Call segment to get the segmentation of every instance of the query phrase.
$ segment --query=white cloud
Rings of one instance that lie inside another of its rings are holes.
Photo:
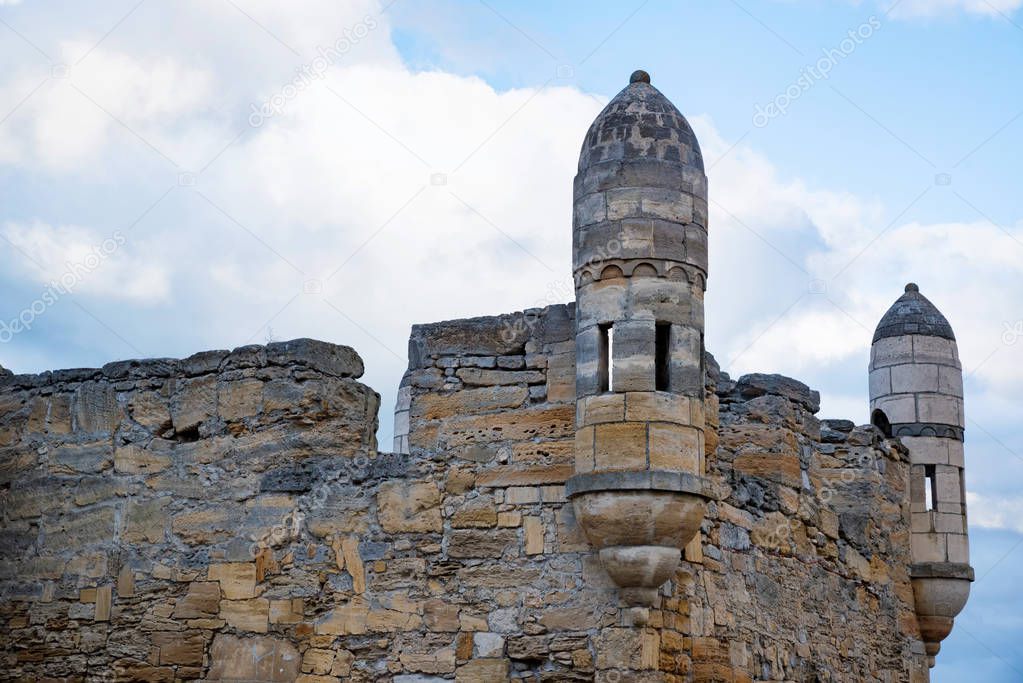
[[[967,505],[970,525],[977,527],[1008,530],[1023,534],[1023,498],[1015,497],[1008,497],[988,496],[975,492],[967,491]]]
[[[887,16],[899,19],[919,19],[955,16],[961,14],[993,17],[1010,16],[1023,5],[1023,0],[875,0],[875,2]],[[863,4],[863,0],[843,0],[857,6]],[[792,0],[780,0],[787,2]]]
[[[929,17],[960,12],[972,14],[991,16],[998,16],[1011,14],[1023,6],[1023,0],[887,0],[886,9],[891,7],[891,15],[897,17]]]
[[[692,120],[708,163],[711,192],[711,269],[708,292],[708,337],[721,365],[734,374],[772,370],[799,377],[853,361],[865,364],[874,327],[908,281],[915,281],[947,316],[956,331],[965,372],[995,391],[1008,391],[1023,379],[1023,343],[1009,344],[1003,338],[1023,315],[1011,293],[1023,291],[1023,226],[997,226],[986,221],[927,224],[897,222],[886,230],[890,218],[877,200],[807,186],[803,180],[782,178],[771,162],[748,146],[735,147],[720,137],[709,120],[697,116]]]
[[[123,251],[130,239],[119,230],[105,236],[94,230],[75,225],[53,226],[38,221],[31,224],[6,223],[0,231],[0,236],[18,252],[12,262],[24,273],[26,278],[45,288],[52,288],[61,295],[67,292],[147,304],[166,297],[169,291],[168,272],[164,267],[125,255]]]
[[[31,92],[29,99],[16,109],[0,131],[0,163],[38,165],[50,170],[85,170],[100,166],[112,136],[129,136],[133,145],[143,141],[158,147],[166,141],[169,133],[184,120],[185,128],[175,131],[187,140],[195,134],[195,113],[206,106],[213,84],[213,75],[205,70],[188,66],[169,58],[147,59],[97,47],[80,65],[55,67],[57,76],[40,84],[36,69],[27,69],[0,88],[6,100],[17,101]],[[72,56],[88,51],[88,45],[80,41],[68,41],[60,46],[60,55],[70,63]]]

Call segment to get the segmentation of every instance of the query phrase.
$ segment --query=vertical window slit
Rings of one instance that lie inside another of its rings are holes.
[[[613,391],[613,326],[610,322],[599,326],[598,372],[599,376],[599,390],[603,392]]]
[[[655,389],[659,391],[668,391],[670,387],[670,375],[669,350],[671,327],[671,323],[664,323],[658,322],[656,326],[655,355]]]
[[[936,505],[936,486],[935,465],[925,465],[925,509],[929,511],[935,509]]]

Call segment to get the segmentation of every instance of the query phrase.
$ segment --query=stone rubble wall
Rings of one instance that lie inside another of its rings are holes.
[[[499,607],[472,637],[477,641],[498,635],[506,644],[487,658],[493,681],[509,675],[527,680],[668,681],[927,681],[928,673],[915,617],[909,567],[908,455],[898,442],[886,441],[871,427],[840,420],[818,421],[819,395],[797,381],[773,375],[751,375],[732,382],[708,355],[706,468],[717,490],[696,548],[688,548],[681,573],[665,587],[661,610],[651,610],[647,627],[632,625],[613,586],[578,528],[571,505],[563,497],[563,482],[571,473],[573,308],[555,306],[523,314],[449,322],[413,328],[410,363],[398,409],[409,414],[408,447],[414,459],[442,464],[436,476],[444,476],[444,546],[474,568],[453,589]],[[486,509],[486,519],[463,531],[464,511]],[[476,570],[488,578],[510,576],[496,585],[476,584]],[[570,659],[556,647],[567,638],[576,644]]]
[[[813,418],[815,396],[802,383],[773,376],[751,376],[732,383],[708,358],[707,467],[717,491],[697,543],[644,627],[631,624],[616,591],[579,529],[563,489],[574,459],[574,307],[553,306],[517,314],[415,326],[399,406],[409,425],[398,453],[378,453],[374,439],[379,396],[359,382],[362,363],[351,349],[308,340],[200,354],[181,361],[131,361],[89,370],[0,377],[0,478],[4,549],[0,566],[0,680],[139,681],[461,682],[540,681],[927,681],[908,576],[908,463],[904,450],[868,428]]]
[[[410,346],[410,369],[403,383],[409,388],[409,446],[414,462],[428,463],[443,493],[441,555],[435,561],[451,566],[455,577],[446,589],[453,600],[473,604],[480,620],[465,625],[466,654],[474,659],[455,670],[459,681],[466,666],[478,667],[481,681],[503,681],[513,677],[529,681],[592,681],[599,670],[628,668],[627,659],[654,656],[652,648],[613,629],[619,617],[616,588],[589,549],[565,496],[564,483],[573,473],[575,416],[574,308],[562,305],[510,315],[414,326]],[[605,657],[622,655],[622,667]]]
[[[708,434],[715,434],[717,442],[708,446],[708,471],[721,487],[719,500],[709,505],[700,557],[688,557],[664,604],[659,665],[678,681],[870,681],[926,683],[930,678],[915,614],[910,569],[909,452],[896,440],[886,440],[871,425],[857,426],[846,420],[818,420],[819,396],[800,382],[775,375],[747,375],[734,382],[711,362],[708,383],[715,389],[707,405]]]
[[[390,476],[397,463],[375,452],[379,395],[357,381],[364,368],[354,350],[308,339],[197,354],[189,358],[115,362],[100,368],[0,376],[0,642],[0,680],[230,680],[233,673],[256,680],[294,680],[315,637],[312,622],[335,603],[332,590],[351,590],[351,575],[339,572],[344,553],[354,558],[359,521],[365,513],[363,482]],[[332,658],[343,671],[346,654]]]

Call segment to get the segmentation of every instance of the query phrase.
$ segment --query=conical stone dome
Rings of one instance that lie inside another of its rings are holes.
[[[879,339],[909,335],[919,335],[939,337],[955,341],[953,330],[947,320],[935,306],[924,296],[920,293],[917,284],[910,283],[905,286],[905,293],[892,305],[879,322],[873,337],[875,344]]]
[[[593,122],[584,139],[579,161],[580,172],[591,165],[612,161],[656,160],[704,170],[702,154],[696,137],[685,117],[661,92],[650,84],[650,76],[644,71],[637,71],[630,77],[630,82],[605,108]]]

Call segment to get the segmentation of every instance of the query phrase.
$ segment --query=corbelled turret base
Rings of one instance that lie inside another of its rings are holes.
[[[698,531],[705,513],[708,483],[700,477],[672,472],[645,471],[641,472],[610,472],[576,475],[566,482],[566,494],[573,503],[576,517],[591,546],[598,550],[602,566],[615,583],[623,589],[623,599],[630,604],[654,607],[658,589],[676,573],[682,558],[682,551]]]

